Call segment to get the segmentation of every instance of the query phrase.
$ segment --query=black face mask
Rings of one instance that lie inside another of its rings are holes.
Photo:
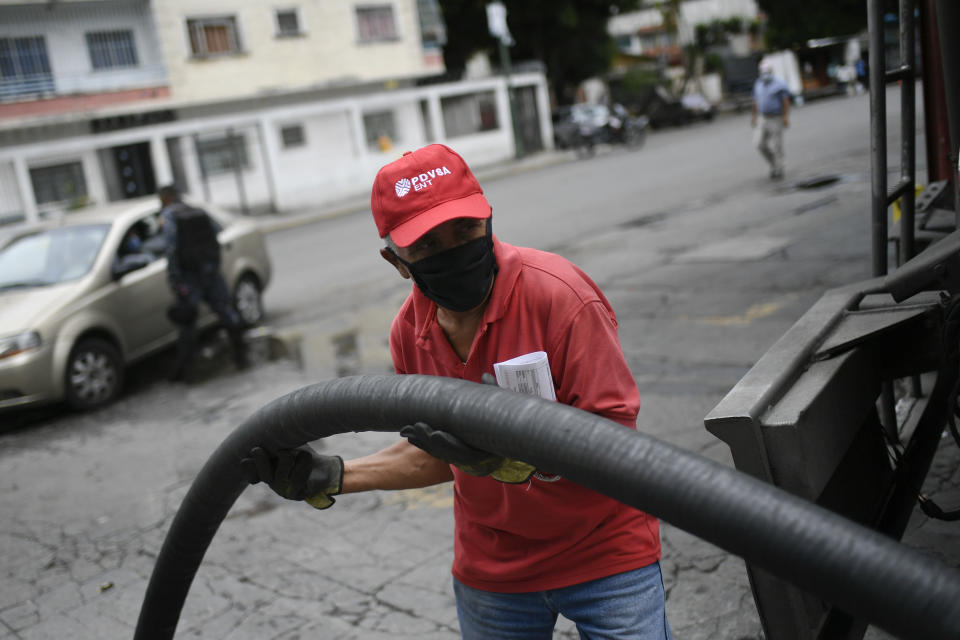
[[[486,232],[484,236],[412,263],[407,262],[397,256],[398,260],[406,266],[421,292],[428,298],[444,308],[452,311],[461,312],[476,308],[485,300],[498,268],[493,248],[492,233],[492,220],[488,219]]]

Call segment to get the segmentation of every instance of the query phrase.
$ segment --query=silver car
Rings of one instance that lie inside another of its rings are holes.
[[[75,409],[90,409],[112,402],[121,390],[126,366],[175,342],[177,331],[166,315],[173,298],[166,279],[166,260],[157,199],[153,197],[64,214],[62,220],[11,229],[0,228],[0,410],[62,400]],[[271,279],[271,268],[263,236],[253,222],[201,204],[221,226],[222,270],[240,315],[247,325],[259,324],[263,316],[262,292]],[[208,327],[218,319],[206,308],[198,323]]]

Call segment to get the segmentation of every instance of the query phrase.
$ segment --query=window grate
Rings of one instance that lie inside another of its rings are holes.
[[[193,57],[205,57],[240,53],[241,49],[236,20],[235,16],[221,16],[223,17],[188,19],[187,25]]]
[[[138,66],[138,59],[132,30],[117,30],[113,31],[90,32],[86,33],[86,40],[92,66],[96,70],[116,68],[133,67]]]
[[[385,151],[398,141],[394,115],[393,111],[370,112],[363,115],[363,122],[367,147],[373,150],[380,150]]]
[[[245,136],[241,134],[232,134],[234,135],[197,141],[196,146],[199,160],[203,174],[208,176],[233,171],[237,169],[246,169],[250,167]]]
[[[72,162],[52,166],[31,168],[29,172],[37,204],[42,204],[67,201],[73,201],[84,198],[87,194],[87,188],[81,162]]]
[[[276,10],[277,36],[296,36],[302,34],[298,12],[294,9],[290,10]]]
[[[39,35],[30,37],[0,38],[0,98],[12,97],[26,94],[47,93],[53,91],[54,85],[44,37]]]
[[[398,39],[392,6],[388,5],[380,6],[365,6],[356,8],[356,12],[358,28],[358,35],[360,42],[372,42],[393,40]]]
[[[445,131],[448,137],[457,137],[499,129],[494,91],[483,92],[444,97],[441,101],[441,107]]]
[[[417,0],[417,7],[420,26],[422,43],[425,48],[437,48],[441,47],[447,43],[447,37],[445,24],[442,15],[438,0]]]
[[[284,148],[293,148],[303,146],[306,144],[305,133],[302,125],[290,125],[282,127],[280,131],[282,142]]]

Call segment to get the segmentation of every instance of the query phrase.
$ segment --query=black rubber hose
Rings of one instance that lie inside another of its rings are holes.
[[[327,436],[350,431],[394,431],[417,420],[447,429],[477,447],[526,461],[658,517],[717,546],[897,636],[930,640],[960,638],[960,573],[878,533],[728,467],[700,457],[597,416],[568,406],[473,383],[436,376],[356,376],[309,386],[275,400],[251,416],[220,445],[197,476],[172,523],[150,578],[134,639],[172,638],[189,588],[214,533],[246,486],[238,462],[255,444],[271,450],[295,447]]]

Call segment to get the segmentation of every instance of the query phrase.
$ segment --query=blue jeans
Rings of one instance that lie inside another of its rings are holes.
[[[665,597],[660,564],[656,562],[646,567],[559,589],[525,593],[496,593],[473,589],[454,579],[454,585],[461,635],[464,640],[550,640],[559,614],[574,622],[582,640],[673,640],[665,612]]]

